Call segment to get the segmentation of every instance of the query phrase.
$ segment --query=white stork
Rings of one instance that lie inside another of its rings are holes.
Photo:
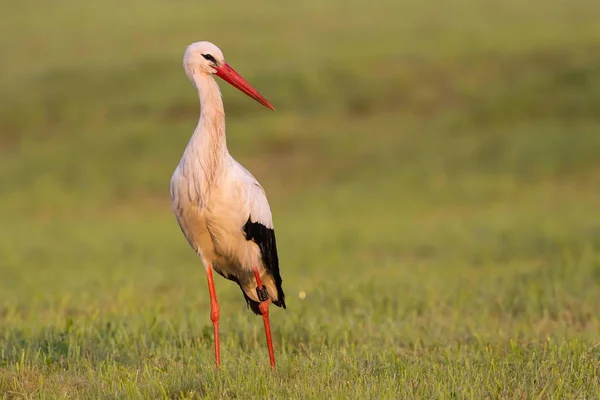
[[[275,367],[268,311],[269,302],[285,309],[285,296],[283,292],[271,212],[264,190],[254,177],[229,155],[226,143],[224,109],[219,87],[212,75],[218,76],[263,105],[273,110],[273,106],[232,68],[225,61],[221,50],[212,43],[204,41],[191,44],[184,54],[183,63],[186,74],[197,89],[201,107],[199,122],[172,177],[170,189],[173,209],[180,227],[189,243],[201,258],[206,270],[211,304],[211,318],[214,328],[215,362],[220,368],[219,331],[219,319],[220,311],[215,292],[212,270],[239,285],[250,309],[263,317],[271,366]]]

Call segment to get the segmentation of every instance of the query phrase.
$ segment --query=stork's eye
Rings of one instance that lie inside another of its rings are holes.
[[[217,61],[216,60],[212,55],[208,54],[202,54],[202,55],[205,59],[214,63],[217,64]]]

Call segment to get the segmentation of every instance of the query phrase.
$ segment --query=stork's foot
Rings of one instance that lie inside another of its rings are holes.
[[[219,326],[220,308],[216,297],[216,293],[214,285],[213,275],[212,271],[212,267],[209,266],[206,270],[210,297],[211,303],[211,310],[210,317],[213,324],[214,332],[214,343],[215,361],[217,368],[220,368],[221,359],[220,358],[219,333]]]
[[[264,324],[265,332],[269,354],[271,368],[275,368],[275,362],[270,325],[269,316],[269,308],[270,300],[265,301],[261,301],[259,305],[259,309],[262,315]]]
[[[259,309],[262,315],[264,324],[265,332],[269,354],[270,364],[273,369],[275,368],[275,361],[272,340],[269,318],[269,307],[270,301],[267,289],[262,283],[259,272],[256,268],[254,272],[257,283],[257,287],[256,290],[258,298],[260,301],[259,305]]]

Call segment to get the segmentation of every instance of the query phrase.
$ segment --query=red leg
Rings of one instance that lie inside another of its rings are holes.
[[[275,361],[271,333],[269,318],[269,311],[268,309],[270,300],[265,300],[260,302],[259,306],[263,319],[270,360],[271,367],[275,369]],[[259,274],[258,269],[254,269],[254,273],[257,283],[258,291],[262,291],[263,289],[262,281]]]
[[[208,285],[211,303],[211,312],[210,316],[213,324],[214,330],[214,343],[215,359],[217,368],[220,368],[220,357],[219,334],[219,323],[220,309],[217,300],[213,277],[212,268],[210,265],[207,269],[207,273]]]

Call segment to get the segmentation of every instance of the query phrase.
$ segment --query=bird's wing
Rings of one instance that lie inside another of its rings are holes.
[[[233,160],[234,165],[231,171],[234,175],[232,180],[240,185],[242,201],[244,203],[245,213],[244,220],[248,220],[253,223],[258,223],[273,231],[273,224],[271,210],[264,190],[254,176],[241,165]]]
[[[276,286],[278,298],[272,302],[277,305],[285,307],[284,294],[282,288],[282,279],[280,275],[279,263],[273,222],[272,216],[267,198],[263,188],[253,176],[244,168],[236,162],[238,178],[242,185],[242,191],[247,213],[242,229],[245,235],[246,240],[255,242],[259,247],[264,266],[268,273],[272,275]]]
[[[274,228],[270,207],[264,190],[260,184],[255,179],[254,182],[246,184],[244,190],[246,197],[246,202],[248,209],[248,220],[253,223],[258,223],[262,225],[267,229],[273,230]]]

